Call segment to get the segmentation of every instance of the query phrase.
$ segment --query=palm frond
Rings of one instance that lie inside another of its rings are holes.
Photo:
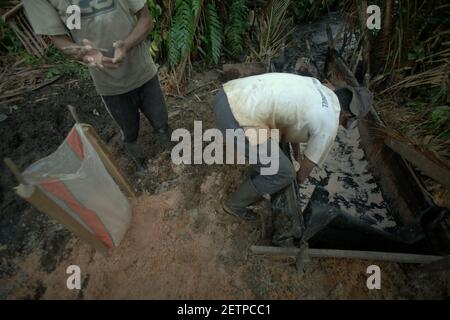
[[[257,27],[256,36],[258,43],[258,48],[252,48],[252,54],[249,60],[267,62],[277,54],[281,49],[288,36],[293,32],[293,21],[292,17],[288,17],[288,9],[290,5],[290,0],[274,0],[271,6],[257,18]]]
[[[218,63],[220,58],[223,40],[223,27],[218,15],[217,8],[214,3],[215,2],[211,2],[207,4],[206,18],[208,33],[208,40],[209,58],[214,64]]]
[[[177,0],[175,7],[175,14],[169,34],[168,53],[168,60],[171,67],[175,66],[182,58],[187,55],[192,47],[195,30],[195,18],[194,11],[192,8],[191,0]]]
[[[225,40],[229,50],[234,56],[238,56],[243,52],[244,44],[244,36],[247,30],[248,22],[248,15],[247,0],[232,0],[231,4],[229,8],[229,18],[227,22],[227,26],[225,30]]]

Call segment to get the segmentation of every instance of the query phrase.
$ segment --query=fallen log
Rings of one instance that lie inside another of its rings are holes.
[[[420,151],[413,142],[406,142],[405,139],[399,139],[389,134],[384,141],[387,146],[415,166],[426,175],[450,190],[450,167],[433,155],[433,157],[429,151]]]
[[[267,72],[267,66],[263,63],[241,63],[237,64],[224,64],[222,68],[223,72],[221,77],[223,81],[227,81],[239,78],[247,77],[249,76],[262,74]]]

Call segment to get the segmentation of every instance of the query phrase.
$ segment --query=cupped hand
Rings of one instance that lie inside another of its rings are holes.
[[[122,40],[120,40],[113,43],[113,46],[115,50],[114,52],[114,56],[112,60],[112,63],[119,65],[124,61],[127,55],[128,51],[128,49],[124,41]]]
[[[118,65],[114,64],[113,59],[104,56],[101,50],[97,49],[91,41],[87,39],[83,39],[83,46],[84,54],[81,60],[89,66],[87,67],[98,68],[111,68],[113,69],[118,68]]]

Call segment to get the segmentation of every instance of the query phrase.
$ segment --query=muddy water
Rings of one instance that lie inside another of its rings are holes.
[[[389,211],[380,189],[370,170],[365,154],[360,143],[359,129],[347,130],[340,128],[334,145],[323,166],[314,169],[308,181],[300,187],[299,199],[304,210],[318,184],[329,192],[328,197],[329,205],[336,207],[344,214],[356,217],[377,228],[384,229],[396,228],[396,223]],[[338,34],[342,26],[342,20],[338,14],[331,14],[316,22],[298,26],[293,35],[293,40],[287,48],[282,59],[284,63],[281,70],[285,72],[294,72],[297,60],[302,57],[311,58],[318,69],[321,78],[323,74],[328,46],[326,28],[329,24],[334,35]],[[310,45],[311,53],[307,48],[307,41]]]
[[[360,143],[359,129],[347,130],[340,128],[339,132],[333,147],[324,164],[320,167],[315,168],[307,182],[300,186],[300,201],[303,210],[305,208],[316,186],[319,185],[329,192],[328,199],[330,205],[339,208],[341,212],[361,219],[365,222],[377,228],[383,229],[396,228],[396,222],[389,213],[386,202],[384,200],[379,187],[370,170],[369,165]]]

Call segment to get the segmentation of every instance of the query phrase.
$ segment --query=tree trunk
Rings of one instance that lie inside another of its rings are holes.
[[[385,14],[384,18],[384,22],[382,28],[382,40],[381,40],[383,44],[383,53],[386,55],[389,48],[389,44],[392,26],[392,22],[393,6],[394,0],[386,0]]]

